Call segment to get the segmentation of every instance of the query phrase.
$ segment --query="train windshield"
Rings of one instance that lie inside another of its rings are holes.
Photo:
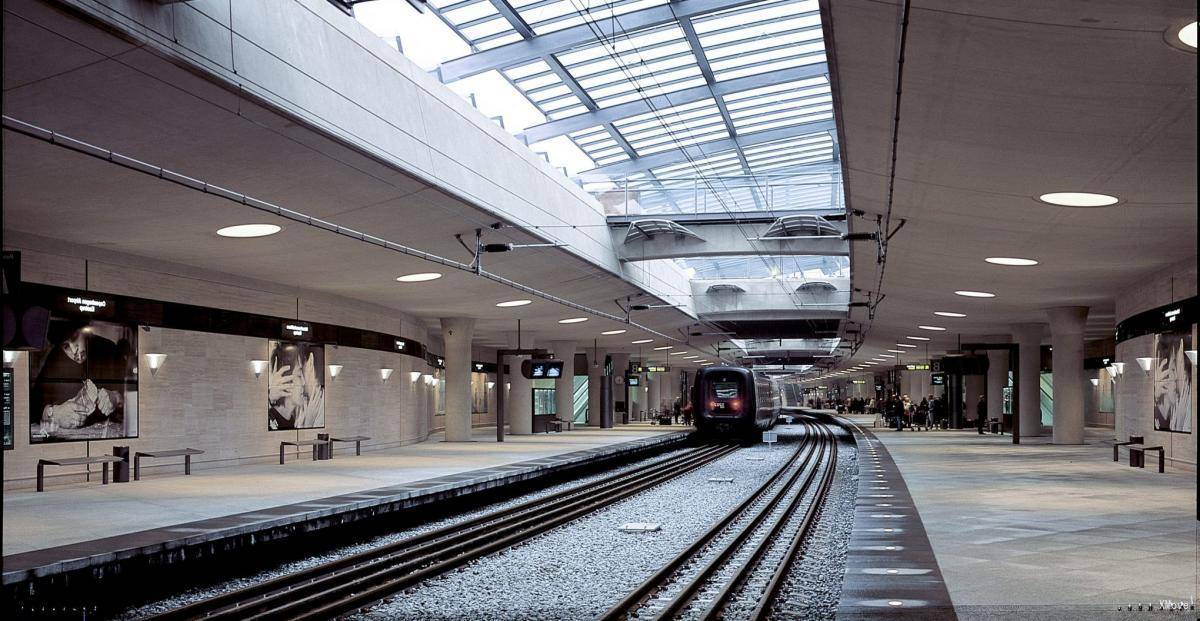
[[[734,399],[739,397],[739,383],[732,381],[726,381],[724,382],[716,382],[713,384],[714,396],[720,399]]]

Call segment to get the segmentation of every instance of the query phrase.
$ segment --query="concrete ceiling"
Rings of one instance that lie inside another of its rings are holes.
[[[34,24],[5,12],[3,77],[4,114],[215,184],[351,228],[463,262],[471,256],[453,237],[495,223],[496,219],[454,197],[220,88],[148,51],[58,13],[50,24]],[[4,232],[28,234],[370,302],[421,317],[432,330],[441,316],[478,317],[476,344],[490,346],[504,345],[518,318],[540,342],[559,339],[637,351],[629,341],[647,336],[641,330],[597,317],[581,324],[561,325],[556,320],[581,315],[579,311],[542,299],[522,308],[496,309],[496,301],[532,297],[506,286],[280,219],[284,232],[261,240],[231,240],[214,235],[220,226],[272,220],[259,212],[8,131],[3,134]],[[487,257],[487,270],[591,308],[621,315],[613,300],[639,291],[613,274],[559,249],[531,249]],[[669,308],[636,313],[634,320],[674,337],[695,320]],[[443,279],[419,284],[396,284],[396,275],[431,270],[445,272]],[[489,241],[538,241],[516,228],[490,232]],[[600,331],[630,328],[626,334],[602,338]],[[697,346],[713,342],[712,338],[698,337]]]
[[[890,241],[881,291],[875,243],[859,241],[852,252],[853,285],[887,295],[870,321],[865,308],[854,308],[851,318],[871,327],[854,363],[879,355],[909,334],[931,337],[928,349],[918,347],[905,361],[955,348],[957,340],[1007,334],[1013,322],[1046,322],[1045,308],[1063,305],[1090,306],[1089,337],[1111,336],[1117,292],[1161,268],[1196,256],[1197,228],[1196,55],[1168,45],[1163,34],[1170,26],[1196,19],[1196,3],[1180,1],[1124,2],[962,3],[945,0],[917,0],[912,3],[904,73],[892,225],[907,222]],[[829,3],[848,206],[868,213],[851,221],[855,231],[875,231],[875,215],[886,211],[901,1],[837,0]],[[1037,201],[1035,196],[1056,191],[1088,191],[1116,195],[1122,203],[1097,209],[1055,207]],[[984,263],[984,257],[1028,257],[1041,262],[1035,267],[1005,267]],[[995,299],[970,299],[952,293],[961,289],[994,291]],[[932,311],[962,312],[966,318],[937,318]],[[945,326],[946,333],[917,330],[918,324]]]

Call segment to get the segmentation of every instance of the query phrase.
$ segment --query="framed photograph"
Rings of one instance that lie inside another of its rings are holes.
[[[1154,403],[1154,430],[1177,433],[1192,433],[1192,363],[1184,352],[1191,349],[1191,332],[1158,333],[1155,338]]]
[[[137,326],[75,318],[50,317],[46,349],[30,353],[30,444],[131,438],[138,437],[137,399],[138,385]]]
[[[325,376],[325,354],[323,345],[291,341],[270,341],[269,346],[270,351],[268,373],[268,430],[273,431],[325,428],[324,394]]]

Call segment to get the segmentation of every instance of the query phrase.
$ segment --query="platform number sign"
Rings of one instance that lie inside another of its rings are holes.
[[[5,368],[3,371],[2,409],[3,415],[3,449],[8,450],[14,448],[14,370]]]
[[[778,433],[774,431],[762,431],[762,441],[767,444],[772,446],[778,442]]]

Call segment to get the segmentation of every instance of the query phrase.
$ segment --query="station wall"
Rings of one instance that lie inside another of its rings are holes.
[[[1116,344],[1116,360],[1125,363],[1124,373],[1119,376],[1114,389],[1115,435],[1123,440],[1130,435],[1143,435],[1147,444],[1163,446],[1167,459],[1178,465],[1195,465],[1197,457],[1196,447],[1197,381],[1196,366],[1192,365],[1191,390],[1192,433],[1180,433],[1154,430],[1154,369],[1149,373],[1143,372],[1136,362],[1137,357],[1155,357],[1155,335],[1143,335]],[[1122,292],[1116,299],[1116,316],[1118,322],[1144,311],[1192,297],[1197,294],[1196,256],[1163,270],[1153,278],[1142,279]],[[1195,349],[1198,341],[1197,327],[1194,323],[1191,327],[1191,348]]]
[[[433,419],[434,387],[410,378],[412,370],[431,375],[436,371],[421,358],[391,352],[330,345],[325,346],[326,364],[344,365],[337,378],[325,378],[325,428],[294,431],[267,431],[267,373],[256,378],[248,361],[268,359],[268,339],[144,326],[138,334],[138,438],[30,444],[28,354],[20,353],[13,362],[15,384],[14,448],[4,452],[4,487],[31,487],[38,459],[110,454],[114,445],[129,445],[132,451],[195,448],[206,451],[193,459],[195,469],[277,460],[280,440],[315,438],[317,433],[371,436],[364,449],[388,448],[423,440],[440,425]],[[22,281],[277,316],[387,332],[429,344],[426,326],[414,317],[350,300],[336,300],[266,284],[241,281],[233,277],[55,242],[51,243],[6,231],[4,249],[21,251]],[[166,353],[165,364],[152,374],[143,353]],[[52,468],[46,476],[80,479],[83,469]],[[381,380],[379,368],[395,369],[387,383]],[[148,463],[147,468],[180,466]]]

